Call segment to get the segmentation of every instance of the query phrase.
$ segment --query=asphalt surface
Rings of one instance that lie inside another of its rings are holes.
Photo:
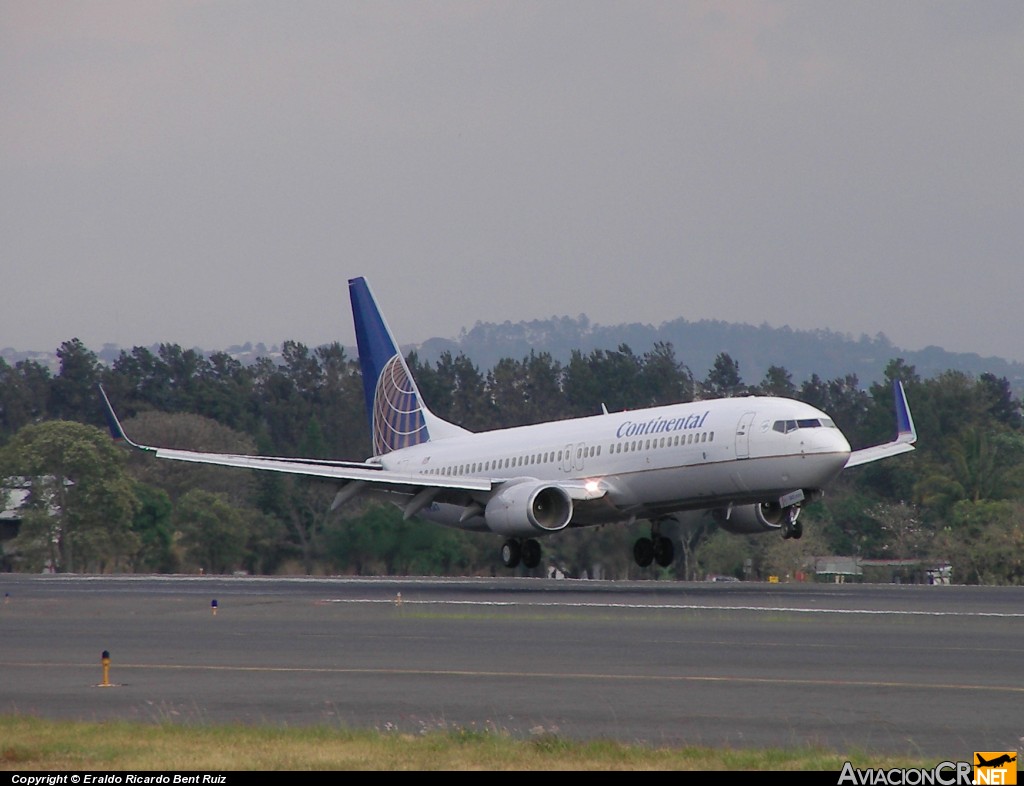
[[[832,749],[908,753],[944,760],[967,760],[974,751],[1020,750],[1024,739],[1024,589],[935,586],[634,583],[506,579],[428,580],[18,576],[0,575],[0,712],[63,718],[197,724],[228,722],[282,726],[311,725],[420,732],[436,729],[491,729],[522,736],[549,733],[576,739],[603,738],[651,744],[751,747],[818,745]],[[102,651],[110,652],[109,687],[102,687]]]

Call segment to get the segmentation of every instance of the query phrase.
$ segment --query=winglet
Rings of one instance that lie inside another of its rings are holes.
[[[893,381],[897,426],[897,442],[914,444],[917,440],[916,429],[911,414],[902,382],[898,379]]]
[[[149,451],[154,450],[138,444],[128,438],[119,420],[116,415],[107,395],[102,385],[97,385],[105,406],[105,416],[112,439],[117,442],[123,442],[134,448]]]
[[[845,466],[847,468],[868,463],[914,450],[914,445],[918,437],[902,383],[898,380],[893,380],[893,387],[895,403],[897,435],[894,441],[884,444],[858,450],[852,451]]]

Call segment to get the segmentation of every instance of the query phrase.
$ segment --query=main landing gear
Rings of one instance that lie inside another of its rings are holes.
[[[782,534],[784,539],[801,539],[803,532],[803,528],[802,523],[798,521],[801,508],[797,505],[793,505],[785,509],[785,518],[782,525]]]
[[[652,534],[650,538],[642,537],[635,542],[633,551],[634,559],[639,567],[648,567],[655,561],[660,567],[668,567],[674,561],[674,546],[671,538],[661,536],[656,523],[652,528]]]
[[[509,568],[514,568],[521,563],[527,568],[534,568],[538,566],[541,559],[541,547],[538,541],[534,539],[519,540],[510,538],[503,545],[501,551],[501,558],[504,565]]]

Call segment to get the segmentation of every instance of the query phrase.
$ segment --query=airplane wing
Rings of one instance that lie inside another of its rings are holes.
[[[896,410],[897,432],[897,437],[894,441],[884,444],[858,450],[852,451],[844,468],[857,466],[914,450],[914,444],[917,440],[917,434],[902,383],[898,380],[894,380],[893,386]]]
[[[128,438],[115,413],[101,385],[100,390],[105,405],[108,427],[115,441],[122,441],[134,448],[164,459],[196,463],[279,472],[340,481],[361,481],[359,488],[378,486],[383,490],[413,492],[424,489],[453,490],[467,492],[490,492],[496,484],[489,479],[466,477],[426,476],[388,471],[378,464],[370,462],[352,462],[200,452],[140,445]]]

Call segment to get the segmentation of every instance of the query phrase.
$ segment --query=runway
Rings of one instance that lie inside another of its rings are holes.
[[[553,581],[532,579],[274,579],[239,577],[80,577],[0,575],[0,712],[60,718],[199,724],[229,722],[286,726],[314,724],[418,733],[438,729],[494,730],[524,736],[549,733],[576,739],[605,738],[650,744],[760,747],[817,745],[841,751],[860,749],[965,761],[976,751],[1020,750],[1024,733],[1024,589],[931,586]],[[100,688],[102,651],[111,652],[110,688]]]

